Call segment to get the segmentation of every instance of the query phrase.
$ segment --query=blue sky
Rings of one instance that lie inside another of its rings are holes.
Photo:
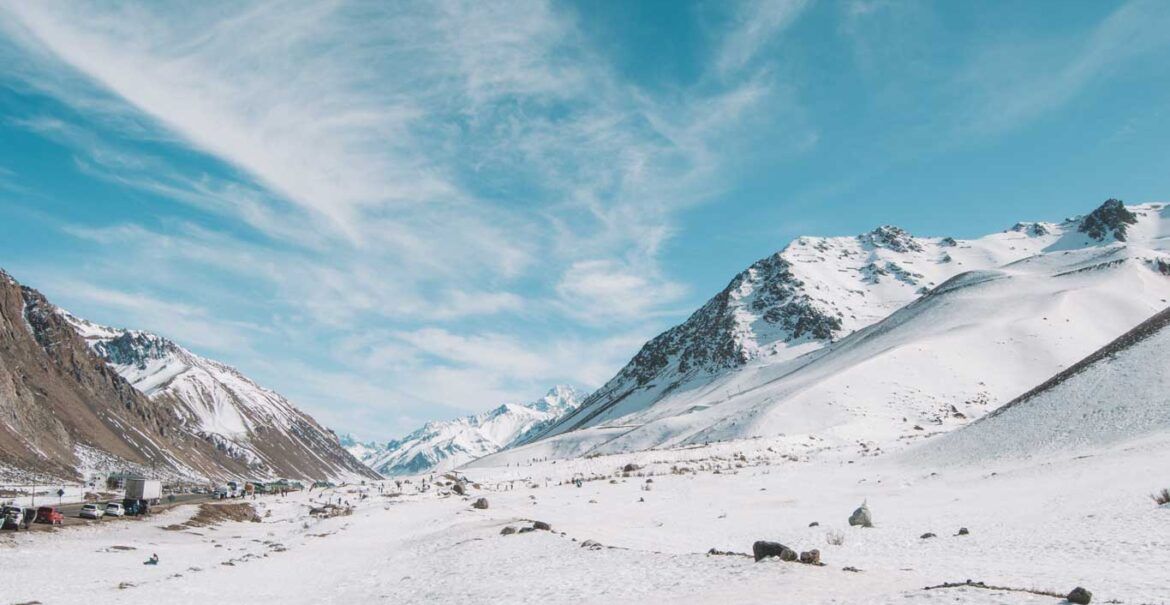
[[[98,322],[154,330],[203,354],[232,363],[337,429],[380,440],[399,435],[423,422],[533,398],[556,382],[594,389],[611,376],[647,338],[681,320],[751,262],[777,250],[797,235],[852,235],[889,222],[923,235],[978,236],[1026,219],[1054,220],[1086,211],[1110,196],[1133,202],[1165,200],[1170,180],[1170,2],[887,2],[883,1],[399,3],[40,3],[0,0],[0,265],[66,308]]]

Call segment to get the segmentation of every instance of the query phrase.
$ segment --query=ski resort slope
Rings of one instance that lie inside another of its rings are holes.
[[[1058,373],[1165,307],[1170,299],[1170,280],[1162,269],[1167,259],[1162,207],[1145,233],[1132,233],[1130,242],[1095,242],[1080,232],[1054,236],[1045,252],[1012,262],[998,269],[960,274],[883,320],[813,352],[794,359],[763,358],[691,388],[679,388],[646,407],[644,400],[620,401],[596,416],[594,425],[499,454],[482,464],[497,465],[503,458],[517,464],[532,459],[618,452],[771,435],[830,444],[854,443],[862,454],[920,440],[924,435],[965,425]]]
[[[976,422],[906,454],[917,459],[963,463],[1001,458],[1024,458],[1055,455],[1061,452],[1089,453],[1119,443],[1146,438],[1163,439],[1170,437],[1170,313],[1170,309],[1161,312],[1070,368]]]

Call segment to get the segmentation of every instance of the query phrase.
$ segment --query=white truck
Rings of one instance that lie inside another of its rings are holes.
[[[132,500],[145,500],[153,502],[161,498],[162,494],[162,488],[161,481],[135,478],[127,478],[125,481],[126,494],[124,498]]]

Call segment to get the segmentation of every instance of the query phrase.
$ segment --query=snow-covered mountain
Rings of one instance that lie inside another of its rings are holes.
[[[505,449],[535,433],[543,432],[565,414],[575,410],[580,403],[581,396],[570,386],[558,385],[547,392],[542,398],[527,404],[507,403],[489,411],[452,420],[428,422],[422,427],[399,440],[393,440],[380,447],[372,443],[360,443],[350,439],[349,450],[370,467],[386,476],[419,474],[424,472],[449,470],[473,460]]]
[[[944,461],[965,463],[997,457],[1026,456],[1053,451],[1075,451],[1083,454],[1090,448],[1105,446],[1154,434],[1170,435],[1170,311],[1169,307],[1064,371],[970,425],[929,443],[911,454],[937,463]]]
[[[782,433],[799,439],[875,442],[906,440],[980,416],[1079,360],[1165,306],[1170,294],[1170,211],[1163,203],[1128,207],[1112,199],[1088,215],[1054,223],[1021,223],[1008,230],[973,240],[914,237],[892,226],[851,238],[799,238],[783,250],[752,265],[685,322],[648,342],[626,367],[532,445],[494,456],[494,461],[629,450]]]
[[[365,466],[343,449],[335,435],[274,391],[261,386],[228,365],[197,355],[158,335],[142,331],[112,328],[95,324],[64,311],[58,313],[83,337],[93,351],[136,388],[155,402],[169,405],[181,426],[244,464],[253,474],[304,479],[374,477]]]

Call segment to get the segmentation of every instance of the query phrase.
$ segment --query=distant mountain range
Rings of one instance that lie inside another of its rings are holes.
[[[353,455],[378,472],[386,476],[405,475],[444,471],[507,448],[533,435],[544,431],[564,415],[576,409],[582,397],[571,387],[560,385],[551,389],[544,397],[527,404],[507,403],[489,411],[452,420],[430,422],[401,439],[381,444],[370,442],[361,443],[348,436],[342,437],[342,442]]]
[[[473,464],[491,465],[529,459],[627,451],[749,437],[782,435],[804,444],[896,443],[965,424],[1053,376],[1167,306],[1170,295],[1170,208],[1165,203],[1128,206],[1111,199],[1088,214],[1058,222],[1027,222],[974,240],[916,236],[889,225],[855,237],[800,237],[782,250],[751,265],[683,323],[650,340],[618,374],[548,430],[525,437],[523,445]]]
[[[65,478],[106,470],[130,469],[188,478],[233,476],[245,478],[351,479],[377,476],[343,449],[334,435],[275,392],[261,387],[229,366],[194,354],[171,341],[147,332],[111,328],[94,324],[53,306],[38,291],[20,285],[7,273],[0,272],[0,402],[0,463],[9,475],[31,470]]]

